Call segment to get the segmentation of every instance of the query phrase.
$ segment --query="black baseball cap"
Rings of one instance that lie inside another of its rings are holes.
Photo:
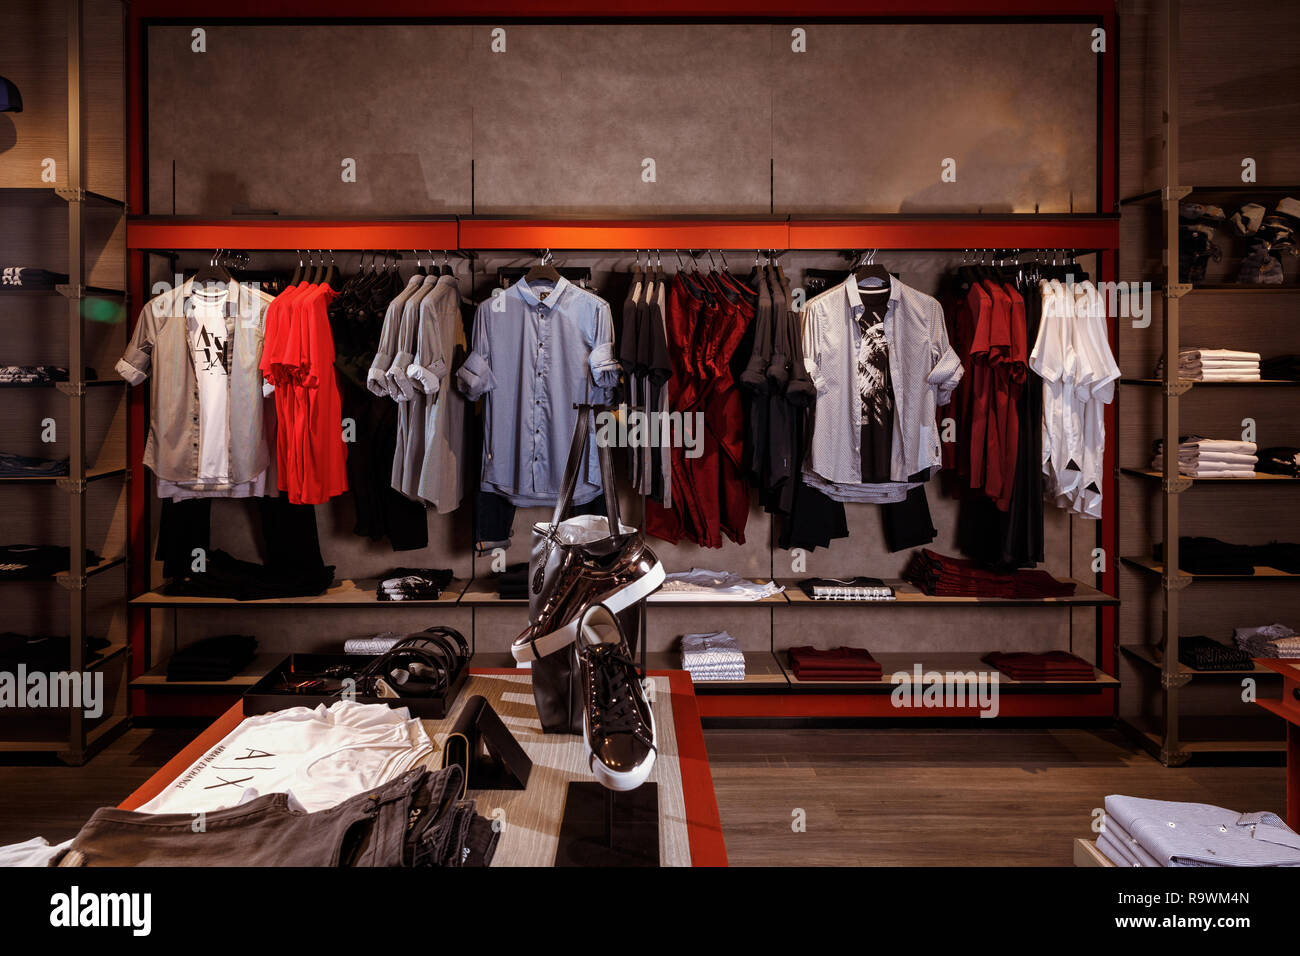
[[[22,97],[16,85],[6,78],[0,76],[0,112],[6,111],[19,112],[23,110]]]

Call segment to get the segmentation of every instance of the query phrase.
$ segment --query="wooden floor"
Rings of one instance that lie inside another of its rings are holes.
[[[1279,767],[1163,767],[1110,731],[982,729],[709,730],[706,737],[728,853],[732,865],[1070,865],[1072,838],[1090,835],[1091,815],[1109,793],[1211,803],[1243,810],[1284,811],[1284,770]],[[83,768],[54,764],[0,765],[0,846],[42,835],[54,843],[72,836],[97,807],[116,804],[199,733],[197,728],[130,729]],[[798,810],[807,824],[804,833],[791,829]]]

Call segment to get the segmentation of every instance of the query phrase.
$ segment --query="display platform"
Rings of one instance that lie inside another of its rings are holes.
[[[425,720],[425,729],[437,747],[428,764],[441,765],[441,748],[463,703],[476,693],[487,700],[533,762],[526,790],[511,791],[468,790],[482,816],[501,821],[503,830],[492,866],[554,866],[569,782],[591,782],[585,743],[579,735],[543,735],[534,704],[530,675],[525,669],[473,669],[448,719]],[[699,714],[689,675],[682,671],[651,671],[652,705],[658,733],[658,757],[649,780],[658,785],[660,860],[663,866],[726,866],[727,858]],[[119,805],[119,809],[134,810],[151,799],[243,720],[242,702],[230,709]]]

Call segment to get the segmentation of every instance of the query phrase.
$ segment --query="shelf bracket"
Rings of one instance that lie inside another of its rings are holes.
[[[60,393],[74,397],[86,396],[87,392],[84,382],[58,382],[54,385]]]
[[[1162,200],[1169,202],[1176,202],[1186,197],[1193,191],[1193,187],[1176,185],[1167,185],[1162,190]]]
[[[1161,671],[1161,685],[1165,690],[1180,688],[1187,685],[1192,680],[1190,675],[1175,673],[1170,673]]]
[[[1194,289],[1192,283],[1176,283],[1164,285],[1164,297],[1167,299],[1180,299]]]
[[[69,477],[62,477],[55,480],[57,486],[64,491],[76,494],[84,494],[88,483],[83,479],[76,479]]]
[[[1172,577],[1166,574],[1161,576],[1161,585],[1164,590],[1175,592],[1184,590],[1190,585],[1193,579],[1191,575],[1180,574]]]
[[[1187,762],[1190,756],[1188,752],[1181,750],[1173,750],[1162,747],[1160,751],[1160,761],[1166,766],[1177,766]]]
[[[58,293],[69,299],[84,299],[86,295],[86,290],[88,288],[84,285],[64,284],[58,284],[55,288]]]
[[[80,187],[74,188],[63,186],[61,187],[55,187],[54,192],[61,198],[69,202],[84,202],[88,196],[85,189]]]
[[[1180,476],[1172,479],[1162,479],[1162,488],[1165,493],[1174,494],[1180,494],[1190,489],[1193,484],[1192,479]]]
[[[1173,383],[1163,383],[1162,390],[1165,395],[1175,397],[1183,395],[1192,389],[1194,384],[1194,380],[1187,380],[1181,379]]]
[[[88,579],[86,575],[73,576],[69,573],[61,573],[56,575],[56,580],[61,587],[69,591],[84,591]]]

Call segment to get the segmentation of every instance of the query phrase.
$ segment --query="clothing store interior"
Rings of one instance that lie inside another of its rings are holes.
[[[522,866],[1300,867],[1300,198],[1300,5],[1279,0],[948,0],[592,4],[202,0],[9,0],[0,12],[0,607],[0,867]]]

